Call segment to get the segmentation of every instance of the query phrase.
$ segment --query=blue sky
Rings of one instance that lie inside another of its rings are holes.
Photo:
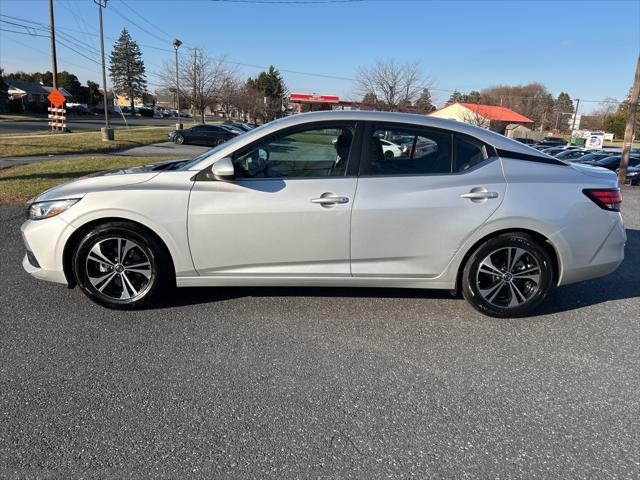
[[[211,56],[225,55],[228,61],[254,65],[274,65],[281,69],[290,91],[336,94],[346,98],[354,97],[353,79],[359,66],[372,65],[377,58],[419,62],[422,71],[430,80],[434,89],[467,91],[497,84],[519,84],[537,81],[545,84],[555,96],[562,90],[584,100],[597,100],[609,97],[624,99],[632,81],[636,59],[640,49],[640,1],[419,1],[387,0],[316,4],[268,4],[199,0],[110,0],[105,13],[105,50],[110,51],[113,40],[124,26],[141,45],[151,84],[159,81],[155,75],[165,62],[173,59],[170,40],[176,35],[188,47],[200,47]],[[97,7],[92,0],[54,0],[57,26],[70,37],[69,43],[84,56],[58,44],[58,69],[75,72],[82,81],[100,79],[98,65],[85,57],[97,60]],[[8,72],[19,70],[33,71],[50,69],[48,38],[0,31],[0,66]],[[0,14],[48,24],[48,8],[46,0],[0,0]],[[241,76],[256,75],[258,68],[237,66]],[[348,80],[291,73],[287,70],[343,77]],[[440,104],[450,94],[433,90],[434,98]],[[584,102],[581,111],[591,111],[598,103]],[[0,22],[0,28],[25,31],[19,27]],[[3,15],[2,20],[15,21]]]

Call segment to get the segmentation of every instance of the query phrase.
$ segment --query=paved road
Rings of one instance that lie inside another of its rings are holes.
[[[0,134],[27,133],[31,132],[36,133],[49,130],[48,120],[44,118],[40,120],[28,121],[6,121],[0,122]],[[67,123],[68,127],[72,132],[85,131],[99,131],[104,125],[104,119],[102,115],[96,116],[73,116],[68,119]],[[148,118],[136,117],[132,118],[126,117],[126,121],[129,126],[151,126],[156,125],[160,126],[165,125],[170,126],[176,123],[176,118]],[[125,123],[121,116],[109,116],[110,124],[114,127],[124,127]]]
[[[502,320],[484,318],[446,293],[409,290],[325,289],[183,289],[154,311],[114,312],[90,304],[79,291],[39,282],[22,273],[19,227],[23,217],[22,208],[0,208],[0,296],[0,478],[81,477],[120,478],[405,478],[636,478],[640,477],[640,189],[625,191],[625,211],[629,240],[624,265],[612,276],[555,290],[542,311],[533,318]]]
[[[27,133],[31,132],[36,133],[49,130],[47,118],[30,121],[4,121],[0,122],[0,134],[14,134]],[[109,124],[115,128],[128,126],[175,126],[177,119],[173,118],[126,117],[126,124],[121,115],[109,115]],[[67,125],[72,132],[85,131],[99,131],[104,125],[104,117],[101,115],[89,116],[73,116],[68,118]],[[193,121],[191,118],[183,118],[182,121],[185,128],[189,128]],[[215,117],[207,117],[207,121],[218,121],[222,119]]]

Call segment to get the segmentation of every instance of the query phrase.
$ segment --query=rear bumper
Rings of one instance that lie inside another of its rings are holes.
[[[626,241],[626,233],[621,218],[618,221],[614,222],[606,237],[588,261],[582,262],[574,262],[563,266],[558,284],[564,285],[590,279],[604,276],[615,271],[624,259],[624,249]]]

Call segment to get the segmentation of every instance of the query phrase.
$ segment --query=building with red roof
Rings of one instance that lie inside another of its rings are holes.
[[[528,127],[532,127],[534,123],[531,119],[512,110],[505,107],[479,104],[458,102],[458,103],[449,104],[444,107],[429,114],[429,115],[440,118],[451,119],[479,126],[496,131],[503,134],[508,124],[518,124]]]

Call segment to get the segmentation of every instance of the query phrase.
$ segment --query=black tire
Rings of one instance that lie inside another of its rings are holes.
[[[218,146],[225,142],[226,141],[222,138],[218,138],[214,143],[214,146]]]
[[[388,150],[384,152],[384,156],[386,160],[390,160],[394,158],[394,153],[390,150]]]
[[[526,316],[544,300],[553,284],[553,265],[550,257],[544,246],[532,236],[522,233],[505,233],[490,239],[478,247],[469,258],[462,273],[462,292],[465,299],[477,310],[486,315],[502,318]]]
[[[72,262],[74,274],[79,287],[92,301],[109,308],[118,309],[134,309],[152,306],[172,282],[173,271],[171,267],[171,260],[165,247],[151,235],[135,224],[121,221],[99,225],[84,235],[75,247]]]
[[[184,138],[182,135],[178,134],[174,136],[174,143],[180,145],[184,144]]]

